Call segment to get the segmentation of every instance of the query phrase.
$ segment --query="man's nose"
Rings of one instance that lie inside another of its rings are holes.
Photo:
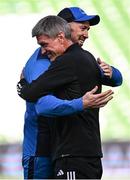
[[[82,35],[86,38],[88,38],[88,31],[87,30],[83,32],[85,33]]]
[[[45,48],[41,48],[41,54],[43,55],[47,52]]]

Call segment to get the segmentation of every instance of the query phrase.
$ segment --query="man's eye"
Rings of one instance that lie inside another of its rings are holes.
[[[86,27],[82,27],[81,30],[83,31],[87,30],[85,31],[89,31],[90,28],[89,28],[85,26]]]
[[[82,31],[86,30],[86,27],[81,27],[81,30],[84,30]]]

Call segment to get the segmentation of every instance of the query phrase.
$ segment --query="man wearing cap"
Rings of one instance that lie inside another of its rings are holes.
[[[97,25],[100,21],[100,17],[97,15],[87,15],[81,8],[75,7],[71,7],[69,8],[65,8],[58,13],[58,16],[62,17],[64,19],[70,24],[71,30],[72,39],[74,43],[76,43],[78,42],[81,47],[85,41],[88,37],[88,30],[90,29],[90,25],[91,26]],[[120,85],[120,81],[121,83],[122,81],[121,73],[116,68],[112,67],[104,62],[99,58],[98,57],[97,62],[98,62],[101,69],[102,77],[104,80],[104,77],[106,82],[104,82],[105,84],[108,82],[108,78],[107,77],[113,78],[117,80],[116,85]],[[104,76],[105,75],[107,76]]]
[[[75,150],[74,149],[76,148],[72,149],[71,151],[71,147],[69,147],[70,149],[69,153],[65,153],[64,154],[64,150],[67,152],[65,149],[68,147],[65,147],[64,145],[63,152],[61,152],[60,145],[60,143],[58,147],[57,145],[57,149],[55,151],[60,151],[60,155],[59,155],[55,152],[56,153],[54,159],[55,157],[57,161],[55,167],[55,177],[58,178],[66,178],[67,176],[72,179],[72,175],[74,180],[75,172],[76,174],[76,178],[80,178],[87,177],[91,178],[91,177],[95,178],[93,177],[100,177],[101,175],[101,166],[100,168],[101,162],[99,162],[101,161],[97,162],[97,167],[99,166],[99,170],[97,169],[94,172],[94,170],[92,166],[85,167],[87,168],[85,169],[83,169],[83,173],[81,169],[84,164],[86,165],[86,159],[88,164],[89,164],[89,159],[93,165],[94,163],[95,165],[95,161],[98,161],[98,158],[94,159],[96,158],[86,158],[85,159],[85,163],[83,159],[85,158],[78,158],[81,156],[84,156],[84,153],[88,153],[86,152],[85,151],[82,155],[82,153],[84,150],[82,152],[82,148],[85,149],[81,146],[81,152],[78,150],[79,151]],[[59,73],[59,76],[56,76],[52,73],[52,76],[50,80],[49,78],[48,80],[45,84],[43,82],[42,86],[44,84],[43,88],[44,89],[43,91],[47,88],[49,88],[44,86],[48,86],[48,85],[50,82],[52,78],[53,81],[54,79],[53,83],[54,87],[56,82],[57,85],[56,81],[58,81],[58,83],[60,83],[65,80],[66,81],[70,81],[69,80],[71,81],[73,79],[75,81],[74,79],[76,78],[72,76],[74,75],[71,76],[70,74],[72,73],[67,71],[70,71],[71,70],[71,67],[70,70],[68,69],[67,68],[65,72],[62,72],[61,70],[61,77]],[[45,42],[43,38],[42,40],[42,27],[41,29],[40,27],[41,31],[39,32],[38,33],[40,34],[37,34],[37,28],[33,31],[36,33],[32,34],[37,37],[38,42],[42,47],[43,52],[46,51],[47,51],[48,54],[51,58],[53,55],[50,50],[49,52],[47,48],[49,48],[48,41]],[[82,55],[85,54],[86,54],[86,59],[87,57],[89,61],[88,61],[90,65],[97,68],[95,70],[96,74],[94,75],[96,78],[97,79],[98,79],[98,77],[100,73],[99,69],[98,69],[96,64],[93,62],[97,62],[94,60],[93,59],[93,58],[90,53],[86,52],[88,53],[83,53],[83,54],[81,53]],[[66,49],[67,48],[63,47],[63,43],[65,45],[64,43],[66,42],[67,43],[66,39],[65,41],[61,41],[64,39],[63,36],[58,35],[60,36],[58,36],[58,41],[55,42],[58,42],[54,45],[56,46],[53,46],[54,44],[53,40],[52,42],[51,40],[53,48],[57,49],[56,48],[60,49],[60,44],[59,45],[59,47],[55,47],[58,46],[57,44],[59,41],[60,39],[60,42],[63,42],[61,49],[65,51]],[[73,55],[77,57],[77,59],[79,59],[77,55],[79,55],[78,53],[78,49],[80,49],[78,45],[72,45],[73,46],[72,48],[72,52],[74,47],[74,50],[76,47],[77,51],[74,52],[78,54],[75,54],[75,55],[72,53],[73,54],[72,57],[70,56],[71,57],[70,60],[72,60]],[[42,88],[40,84],[40,87],[37,89],[36,87],[35,91],[36,90],[35,92],[32,91],[30,92],[33,92],[33,95],[31,94],[29,95],[32,95],[26,100],[30,100],[30,97],[31,97],[36,93],[36,97],[37,96],[37,92],[38,89],[38,94],[40,89],[41,92]],[[58,92],[57,96],[59,94],[59,96],[61,95],[61,98],[67,98],[63,95],[66,95],[63,93],[65,93],[63,89],[65,88],[62,89],[63,92],[60,95]],[[81,162],[81,167],[78,167],[76,164],[76,166],[73,164],[75,160],[76,163],[76,160],[79,165],[80,165],[79,163]],[[70,122],[70,124],[72,123],[71,119],[72,121],[71,116],[69,121],[69,117],[68,116],[68,120],[65,122],[69,125],[66,126],[70,125],[68,123]],[[95,82],[91,81],[93,78],[93,76],[92,77],[90,76],[91,77],[89,81],[92,82],[90,83],[92,86],[91,87],[91,88],[90,87],[90,85],[89,87],[90,89],[89,90],[92,88],[92,87],[94,84],[93,85],[91,84],[92,83],[93,83]],[[82,129],[81,131],[81,134],[79,138],[81,141],[80,137],[83,137],[84,138],[83,134],[85,133],[83,132],[82,131],[82,130],[85,131]],[[72,134],[73,136],[69,138],[73,139],[74,138],[74,134],[77,135],[74,132],[74,130],[72,130]],[[66,66],[63,62],[65,61],[62,60],[58,61],[57,59],[56,62],[56,63],[60,63],[60,62],[64,64]],[[92,92],[93,93],[97,91],[97,87],[93,89]],[[89,152],[87,156],[89,156],[90,154],[90,157],[92,153],[93,154],[94,151],[91,153],[89,150],[87,151]],[[108,93],[111,93],[107,96],[108,100],[108,101],[112,98],[108,96],[112,93],[110,92]],[[57,80],[53,77],[57,77],[57,78],[60,77],[61,79],[60,80],[60,81]],[[51,25],[51,22],[55,22],[50,20],[52,19],[47,19],[49,24],[49,21]],[[80,140],[79,142],[77,137],[76,141],[77,139],[77,143],[75,141],[74,144],[76,143],[76,144],[79,143],[80,145]],[[79,121],[75,121],[77,120],[75,118],[74,124],[77,123],[79,123]],[[84,66],[85,70],[86,71],[82,70],[85,72],[87,71],[86,68],[87,70],[87,66]],[[100,82],[99,84],[98,80],[96,80],[98,82],[99,88],[99,93],[100,91]],[[55,31],[55,26],[52,26],[51,30],[52,29],[54,29],[54,33]],[[22,90],[21,88],[22,91],[24,87],[25,89],[26,87],[24,86],[22,87],[23,84],[21,83]],[[64,141],[62,142],[61,140],[61,144],[65,142],[64,137],[63,139],[61,138]],[[74,152],[73,154],[73,150],[75,153],[76,151],[79,153],[76,155]],[[84,59],[84,55],[83,57],[81,56],[82,57],[81,59],[81,63],[82,65],[82,58]],[[70,79],[67,78],[66,75],[68,76],[69,73],[70,77],[69,77]],[[75,82],[74,86],[77,87],[77,83]],[[65,161],[68,161],[69,162],[68,166]],[[70,98],[73,98],[73,95],[76,96],[73,94],[72,96],[72,93]],[[56,69],[58,70],[54,73],[58,73],[59,69]],[[65,124],[64,116],[63,119],[62,118],[60,119],[64,120],[63,124],[64,122]],[[59,120],[59,121],[56,122],[61,123],[63,122]],[[70,40],[69,39],[70,45],[71,47],[71,44],[72,44]],[[71,48],[67,51],[69,52],[70,51],[71,53]],[[47,75],[43,76],[40,77],[44,78],[42,77],[47,77]],[[45,22],[44,26],[46,26],[46,28],[48,27],[45,25],[47,25]],[[65,128],[61,126],[60,131],[63,128]],[[86,140],[87,144],[89,143],[89,139],[88,138],[88,143]],[[86,169],[87,171],[89,170],[89,172],[87,172],[85,173]],[[57,54],[58,52],[61,53],[58,49],[57,52],[58,50]],[[62,55],[61,57],[60,55],[61,59],[63,59]],[[70,145],[71,143],[71,139],[69,143]],[[97,146],[98,148],[98,144],[94,144]],[[71,86],[70,89],[67,89],[71,91]],[[74,94],[73,89],[72,87],[72,91]],[[40,97],[42,94],[43,93],[40,93]],[[47,37],[46,41],[48,39],[48,35]],[[47,70],[45,74],[49,73],[47,72]],[[89,110],[88,112],[85,112],[89,114]],[[99,151],[99,156],[101,155]],[[79,169],[74,169],[77,167]],[[34,85],[35,83],[36,82],[32,83]],[[31,84],[28,86],[31,87]],[[47,31],[48,32],[49,29],[47,29]],[[62,35],[62,31],[60,31]],[[73,72],[73,68],[72,68],[72,72]],[[84,128],[83,127],[82,125],[81,128]],[[80,147],[79,145],[78,149],[80,148]],[[97,174],[93,174],[93,172],[95,173]],[[54,67],[55,62],[53,65]],[[99,172],[96,173],[96,171],[97,171]],[[77,90],[80,91],[80,89]],[[79,128],[79,126],[76,127]],[[95,131],[97,131],[96,128]],[[67,131],[68,133],[70,132],[68,131]],[[60,137],[61,136],[57,137],[60,138]],[[91,146],[90,150],[92,148]],[[94,153],[97,154],[97,152]],[[60,21],[59,18],[58,20]],[[80,72],[80,67],[79,70]],[[109,80],[111,81],[110,78]],[[77,99],[77,94],[76,97]],[[34,96],[34,98],[33,101],[35,98]],[[88,100],[89,102],[89,97]],[[82,115],[84,116],[83,113]],[[82,122],[81,124],[83,125]],[[99,136],[98,138],[100,139]],[[72,143],[73,145],[73,140]],[[87,148],[89,149],[88,146]],[[91,168],[93,169],[89,169],[90,168]],[[44,38],[46,38],[45,36]],[[89,59],[90,57],[90,61]],[[63,65],[62,67],[64,67]],[[38,95],[39,97],[39,93]],[[75,158],[75,154],[76,156]],[[57,157],[59,156],[59,158]],[[67,166],[67,170],[66,168]],[[43,34],[44,36],[44,33]],[[65,79],[66,77],[66,80]],[[22,92],[23,94],[23,91]],[[46,95],[46,92],[45,93]],[[43,94],[44,96],[44,93]],[[90,107],[91,109],[91,106]],[[78,134],[78,131],[77,132]],[[66,139],[66,136],[65,137]],[[58,141],[59,143],[59,140]],[[60,168],[62,169],[59,169]]]

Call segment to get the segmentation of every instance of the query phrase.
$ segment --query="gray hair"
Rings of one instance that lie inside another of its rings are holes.
[[[47,16],[43,18],[36,24],[32,30],[32,37],[43,35],[46,35],[50,37],[51,38],[55,38],[60,32],[64,32],[65,36],[67,39],[71,39],[71,34],[70,25],[67,23],[68,22],[60,17],[52,15],[48,15],[50,16]]]

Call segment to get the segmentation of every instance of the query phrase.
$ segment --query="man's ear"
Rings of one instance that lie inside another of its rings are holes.
[[[65,36],[64,32],[59,32],[58,36],[57,37],[60,42],[63,43],[63,42],[65,38]]]

